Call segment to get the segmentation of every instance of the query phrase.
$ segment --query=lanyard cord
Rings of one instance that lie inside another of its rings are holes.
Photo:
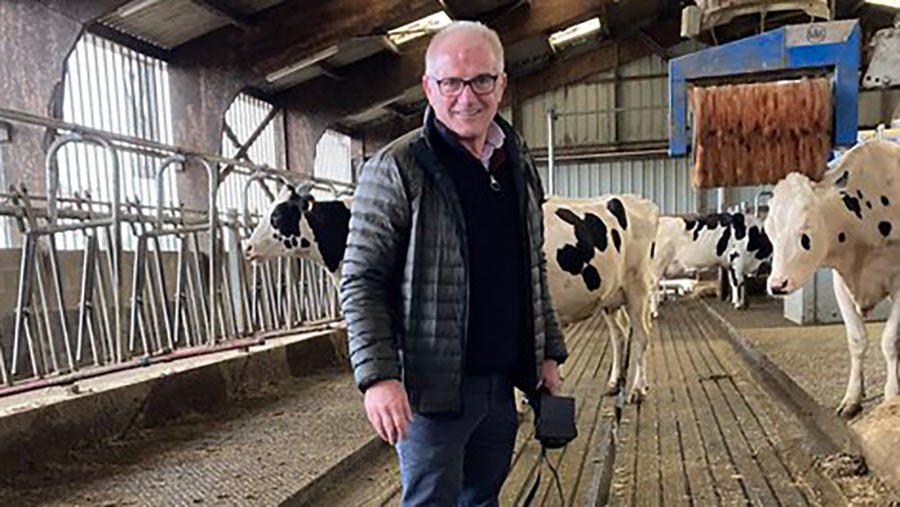
[[[523,504],[524,507],[528,507],[531,503],[537,491],[540,482],[541,474],[541,465],[546,457],[546,448],[541,445],[541,450],[538,456],[537,465],[538,473],[535,482],[530,491]],[[561,502],[560,505],[565,505],[565,499],[561,485],[561,482],[557,471],[550,460],[546,459],[547,464],[551,471],[554,477],[557,490]]]

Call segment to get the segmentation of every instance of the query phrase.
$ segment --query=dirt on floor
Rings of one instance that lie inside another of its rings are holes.
[[[713,299],[706,300],[758,349],[764,353],[783,371],[787,373],[822,406],[834,409],[838,407],[845,393],[849,372],[849,353],[843,323],[816,325],[798,325],[783,317],[783,304],[781,300],[763,296],[753,296],[748,310],[735,310],[729,305]],[[864,363],[865,394],[863,402],[863,413],[867,413],[883,400],[883,386],[886,378],[885,363],[881,350],[881,334],[884,328],[884,322],[870,322],[865,324],[869,344]]]
[[[738,332],[789,376],[820,405],[830,410],[836,410],[844,395],[849,373],[849,357],[845,329],[842,323],[818,325],[798,325],[783,317],[783,301],[765,296],[753,296],[748,310],[736,310],[729,305],[713,298],[704,300],[734,326]],[[823,473],[837,482],[852,506],[900,506],[900,497],[873,474],[866,462],[858,456],[841,453],[836,455],[818,457],[817,466]],[[886,377],[885,364],[880,345],[884,322],[867,322],[866,327],[869,346],[864,362],[865,394],[862,413],[855,418],[854,422],[867,420],[883,400],[883,385]],[[899,417],[888,423],[880,423],[897,425]]]
[[[189,414],[155,428],[136,428],[99,446],[72,451],[64,462],[45,463],[0,484],[0,505],[177,505],[200,504],[229,505],[274,505],[283,501],[342,459],[372,439],[372,433],[362,409],[360,394],[353,383],[352,375],[346,368],[332,367],[301,377],[287,379],[262,391],[246,395],[228,406],[208,414]]]

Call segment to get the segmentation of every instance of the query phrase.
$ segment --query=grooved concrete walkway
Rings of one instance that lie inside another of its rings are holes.
[[[534,505],[593,505],[605,502],[615,505],[842,505],[840,490],[813,469],[804,426],[760,385],[726,339],[726,330],[700,303],[687,301],[665,304],[655,326],[647,363],[651,391],[643,405],[617,405],[617,397],[603,396],[612,354],[605,325],[599,316],[575,324],[566,329],[572,355],[565,367],[564,392],[576,396],[579,437],[563,450],[549,451],[549,459],[558,469],[566,501],[561,501],[545,466]],[[0,487],[0,504],[181,505],[186,504],[249,505],[299,504],[320,506],[397,505],[399,493],[396,459],[391,447],[375,444],[349,373],[341,368],[289,381],[272,393],[257,395],[222,412],[147,431],[117,447],[80,451],[73,461]],[[534,481],[538,448],[532,438],[530,418],[521,426],[511,471],[502,493],[501,505],[520,505]],[[345,466],[302,494],[296,494],[323,472],[343,461]]]
[[[812,459],[805,451],[805,433],[799,422],[782,408],[752,377],[746,365],[725,339],[726,330],[697,302],[678,302],[665,305],[656,324],[647,361],[651,391],[643,405],[624,405],[617,419],[616,398],[602,395],[611,363],[611,349],[604,320],[599,316],[571,325],[566,331],[572,356],[565,366],[564,392],[576,396],[579,437],[565,449],[547,453],[560,475],[565,502],[561,501],[548,467],[543,466],[540,487],[532,505],[593,505],[607,502],[612,505],[843,505],[843,497],[833,483],[812,470]],[[397,505],[399,494],[398,472],[392,451],[388,449],[319,497],[313,505]],[[501,495],[500,505],[521,505],[535,480],[538,448],[531,436],[531,418],[521,426],[511,471]]]

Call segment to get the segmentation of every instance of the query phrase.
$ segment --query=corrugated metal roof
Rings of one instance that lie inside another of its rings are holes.
[[[191,0],[133,0],[112,13],[100,19],[101,23],[117,30],[165,49],[170,49],[229,24],[230,20],[226,17]],[[231,0],[226,4],[236,11],[248,14],[268,8],[284,0]]]
[[[402,95],[394,103],[405,106],[412,104],[417,104],[426,98],[424,91],[418,83],[416,85],[406,89]]]
[[[312,65],[298,70],[292,73],[287,77],[281,79],[265,88],[270,91],[286,89],[315,78],[323,74],[322,68],[316,65]]]
[[[228,20],[188,0],[161,0],[135,11],[128,12],[131,6],[140,7],[140,2],[132,2],[100,20],[100,22],[115,29],[163,48],[170,49],[199,36],[228,24]]]
[[[283,2],[285,0],[228,0],[227,3],[240,13],[248,14],[258,12]]]
[[[364,37],[357,37],[341,43],[339,46],[339,53],[328,59],[327,63],[333,66],[338,67],[344,66],[366,58],[386,49],[394,49],[393,45],[386,36],[366,36]]]
[[[337,53],[319,62],[314,62],[270,83],[266,88],[269,92],[286,89],[315,78],[326,73],[318,64],[323,62],[329,69],[337,69],[369,57],[384,50],[395,50],[394,46],[386,36],[366,36],[362,37],[356,37],[340,43],[337,47]],[[303,57],[297,60],[302,61]]]
[[[526,74],[539,69],[548,63],[551,59],[553,55],[551,48],[545,36],[539,36],[520,41],[505,48],[505,64],[508,73],[513,76]]]
[[[351,128],[370,122],[383,117],[388,114],[386,110],[380,107],[376,107],[347,117],[342,120],[343,124]]]

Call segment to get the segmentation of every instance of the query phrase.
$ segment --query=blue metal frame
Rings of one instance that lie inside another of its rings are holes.
[[[687,95],[687,82],[696,79],[734,76],[754,73],[819,68],[832,68],[834,100],[835,145],[850,146],[856,143],[858,123],[858,75],[860,63],[860,28],[857,20],[849,20],[788,26],[671,60],[669,66],[669,156],[686,155],[689,142],[686,135]]]

